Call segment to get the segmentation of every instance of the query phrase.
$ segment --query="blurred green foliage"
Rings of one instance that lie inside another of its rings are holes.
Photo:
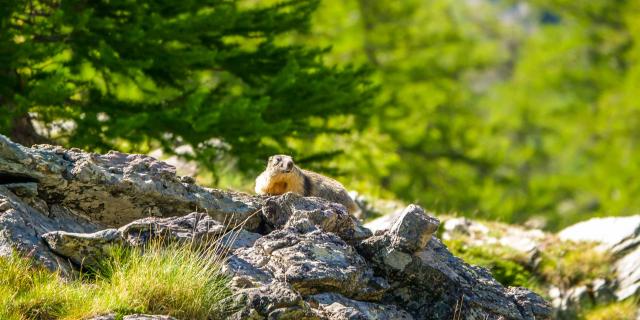
[[[46,124],[47,136],[61,143],[99,151],[114,148],[132,152],[146,152],[159,146],[169,153],[184,143],[194,147],[193,159],[213,171],[223,161],[226,174],[215,172],[211,181],[225,187],[247,187],[269,153],[290,153],[310,168],[338,176],[351,189],[376,197],[394,197],[436,210],[512,222],[543,219],[550,230],[593,216],[634,214],[640,207],[640,145],[640,2],[631,0],[608,1],[524,0],[446,0],[418,1],[345,0],[183,1],[179,4],[156,1],[10,1],[0,9],[0,132],[10,134],[28,127],[24,119]],[[367,66],[373,73],[351,66]]]
[[[370,126],[365,133],[357,133],[344,146],[353,146],[346,155],[334,161],[333,165],[346,170],[345,182],[368,193],[378,194],[377,185],[406,201],[416,201],[434,210],[513,222],[524,222],[529,219],[546,220],[546,227],[552,230],[591,216],[633,214],[640,208],[639,155],[640,117],[640,3],[636,1],[580,1],[544,0],[521,1],[445,0],[423,1],[325,1],[314,17],[313,38],[300,40],[312,43],[335,44],[331,53],[334,63],[367,62],[376,69],[374,78],[382,90]],[[308,151],[323,150],[331,146],[328,139]]]
[[[337,116],[365,118],[372,92],[365,70],[348,66],[340,67],[326,66],[322,61],[324,48],[278,43],[283,34],[306,32],[309,26],[309,17],[317,6],[318,0],[285,0],[272,5],[251,1],[208,0],[158,1],[103,0],[99,1],[20,0],[1,2],[0,11],[0,131],[25,144],[53,139],[67,145],[98,151],[113,149],[143,153],[159,146],[169,153],[182,144],[192,146],[195,152],[186,155],[209,167],[222,155],[232,155],[241,170],[257,168],[267,156],[277,152],[292,152],[286,139],[298,137],[309,139],[320,133],[343,131],[355,127],[355,121],[330,128],[325,124],[328,118]],[[32,125],[42,125],[41,134]]]

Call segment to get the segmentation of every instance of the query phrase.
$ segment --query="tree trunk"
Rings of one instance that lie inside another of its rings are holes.
[[[15,142],[19,143],[25,146],[31,146],[35,144],[51,144],[51,140],[37,133],[32,123],[31,118],[28,114],[26,114],[19,117],[15,118],[13,123],[13,127],[10,134],[10,138]]]

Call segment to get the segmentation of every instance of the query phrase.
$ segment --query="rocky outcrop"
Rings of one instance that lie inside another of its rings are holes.
[[[453,319],[546,319],[551,310],[545,301],[525,288],[505,288],[495,281],[487,270],[469,265],[452,255],[434,234],[440,221],[414,204],[402,210],[386,230],[378,230],[375,235],[347,213],[343,206],[320,199],[289,194],[269,198],[199,187],[191,179],[178,177],[172,167],[150,157],[113,152],[101,155],[49,146],[22,147],[0,136],[0,255],[15,251],[33,257],[47,268],[60,270],[70,276],[77,270],[97,264],[113,245],[140,246],[153,239],[205,244],[216,242],[226,258],[223,270],[229,277],[234,300],[240,308],[230,318],[242,319]],[[152,319],[145,316],[130,319]]]
[[[243,194],[203,188],[192,183],[192,179],[176,176],[173,167],[145,155],[130,155],[112,151],[105,155],[86,153],[76,149],[71,150],[45,145],[25,148],[0,135],[0,254],[9,254],[12,249],[28,254],[50,269],[59,269],[65,273],[71,273],[73,268],[66,259],[52,253],[41,239],[43,234],[53,231],[80,233],[94,232],[110,227],[119,227],[135,220],[151,216],[167,217],[184,215],[194,211],[205,212],[218,221],[233,225],[241,224],[249,230],[258,229],[260,221],[259,214],[262,199]]]
[[[621,217],[595,218],[582,222],[578,223],[563,230],[559,233],[559,237],[564,240],[581,241],[592,241],[600,243],[599,249],[611,252],[617,258],[614,266],[616,283],[612,285],[615,289],[615,296],[620,300],[640,295],[640,215],[635,216]]]

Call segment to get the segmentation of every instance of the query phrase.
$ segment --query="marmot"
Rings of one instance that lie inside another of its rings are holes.
[[[278,195],[288,192],[293,192],[305,196],[313,196],[321,198],[344,205],[350,214],[355,214],[359,209],[356,203],[351,198],[342,184],[335,180],[314,172],[302,169],[295,165],[292,157],[285,155],[275,155],[269,157],[266,170],[259,175],[256,180],[255,191],[257,194]]]

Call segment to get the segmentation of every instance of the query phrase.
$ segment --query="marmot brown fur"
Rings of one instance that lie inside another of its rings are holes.
[[[266,170],[259,175],[256,180],[255,193],[263,195],[279,195],[288,192],[293,192],[305,196],[314,196],[342,204],[346,207],[349,213],[354,214],[360,209],[351,198],[341,183],[335,180],[317,173],[299,168],[294,163],[292,157],[285,155],[274,155],[269,158]]]

